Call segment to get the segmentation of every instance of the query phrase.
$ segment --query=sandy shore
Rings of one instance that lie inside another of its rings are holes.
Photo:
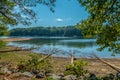
[[[10,42],[15,41],[19,41],[30,40],[32,38],[2,38],[3,41],[7,41]]]
[[[102,76],[112,73],[116,73],[116,71],[107,65],[96,59],[90,58],[92,59],[84,58],[83,59],[83,60],[88,62],[88,66],[84,67],[87,71],[88,70],[89,73],[93,73],[97,75],[98,76]],[[55,71],[59,71],[57,73],[63,72],[65,69],[66,64],[70,63],[70,58],[63,58],[59,57],[55,57],[53,58],[54,68],[57,70]],[[103,59],[103,60],[112,64],[118,67],[120,67],[120,59]]]

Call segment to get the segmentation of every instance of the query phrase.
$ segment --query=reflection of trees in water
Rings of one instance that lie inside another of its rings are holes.
[[[79,57],[77,56],[81,57],[85,57],[91,55],[89,54],[93,52],[92,51],[96,53],[98,52],[96,50],[99,46],[96,45],[95,40],[94,38],[92,42],[92,38],[91,40],[85,39],[85,41],[80,39],[66,40],[67,39],[63,40],[49,39],[31,39],[33,40],[23,41],[15,42],[11,42],[11,44],[9,45],[19,47],[26,49],[31,48],[36,48],[32,51],[39,53],[43,52],[42,51],[43,48],[45,54],[47,54],[49,52],[56,56],[61,56],[62,54],[64,58],[65,55],[66,57],[70,56],[71,53],[77,53],[75,55],[76,58],[76,56]],[[108,53],[106,49],[105,51],[104,51],[100,53]],[[102,56],[102,54],[98,54],[101,56]],[[105,54],[107,55],[109,54]],[[75,52],[74,51],[75,49]]]
[[[20,41],[16,43],[25,43],[29,44],[42,45],[46,44],[47,45],[52,45],[50,44],[55,45],[58,41],[59,40],[46,39],[33,39],[25,41]]]
[[[58,40],[54,39],[34,39],[25,41],[13,42],[13,44],[14,46],[14,43],[19,47],[28,48],[32,48],[30,47],[36,48],[32,51],[39,53],[42,53],[43,51],[43,54],[51,54],[55,56],[65,56],[67,57],[71,55],[74,56],[74,55],[81,56],[83,55],[81,54],[82,48],[92,47],[96,45],[94,41],[90,41],[89,43],[89,40],[84,42],[82,41],[83,42],[79,41],[75,41],[75,39],[71,40],[65,40],[67,41],[56,39]],[[79,54],[81,55],[78,55]]]
[[[64,47],[64,45],[68,47],[82,48],[88,47],[92,47],[96,45],[96,43],[94,42],[89,41],[91,42],[87,41],[89,42],[71,42],[73,41],[69,42],[66,42],[62,41],[61,43],[60,39],[51,39],[45,38],[47,39],[35,39],[24,41],[20,41],[16,43],[25,43],[30,44],[34,45],[32,44],[37,45],[63,45]]]
[[[70,47],[83,48],[88,47],[92,47],[96,45],[96,43],[92,42],[70,42],[68,43],[59,43],[62,45],[66,45]]]

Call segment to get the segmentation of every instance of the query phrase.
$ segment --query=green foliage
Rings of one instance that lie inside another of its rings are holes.
[[[56,80],[51,77],[46,77],[45,80]]]
[[[24,28],[17,28],[10,30],[10,36],[72,36],[70,37],[77,36],[82,37],[81,31],[74,26],[68,26],[64,27],[38,27]]]
[[[36,80],[36,78],[32,77],[31,80]]]
[[[30,59],[26,61],[22,61],[19,65],[20,66],[22,66],[21,70],[26,71],[32,71],[37,70],[43,72],[45,74],[47,72],[52,72],[52,67],[48,59],[42,60],[42,57],[39,55],[30,55],[31,59]]]
[[[80,28],[81,29],[84,36],[87,37],[96,37],[97,39],[97,44],[98,44],[102,47],[98,50],[103,50],[104,48],[108,48],[109,51],[113,51],[113,53],[119,53],[120,51],[120,45],[118,44],[120,33],[120,0],[78,0],[82,6],[84,6],[90,15],[89,15],[88,19],[82,21],[81,24],[78,24],[78,28]]]
[[[0,15],[1,13],[0,17],[0,21],[1,23],[0,24],[5,25],[3,24],[9,25],[10,24],[14,24],[12,25],[16,24],[16,19],[15,21],[14,14],[12,12],[14,8],[15,5],[13,1],[11,0],[1,0],[0,3],[1,4],[0,9]]]
[[[8,28],[4,25],[0,24],[0,36],[3,36],[8,35],[8,29],[7,31]]]
[[[8,31],[6,26],[1,24],[0,25],[0,36],[4,36],[8,35],[9,32]],[[5,46],[6,44],[7,43],[1,40],[0,41],[0,48]]]
[[[34,19],[36,20],[35,15],[37,14],[31,9],[26,8],[28,7],[34,7],[39,4],[43,4],[49,7],[51,11],[54,11],[53,8],[55,4],[54,5],[55,1],[56,0],[46,0],[48,1],[44,0],[34,0],[36,1],[30,0],[25,1],[27,0],[1,0],[0,3],[1,4],[0,7],[0,28],[2,24],[3,25],[7,25],[5,26],[12,25],[18,25],[16,24],[21,23],[25,25],[30,24],[31,20],[35,20]],[[22,15],[29,16],[27,17],[22,17]],[[1,31],[1,27],[0,29]]]
[[[82,67],[87,66],[88,63],[87,62],[82,60],[82,59],[78,60],[77,60],[72,63],[74,64],[70,64],[66,66],[66,69],[65,74],[67,75],[72,74],[77,76],[78,78],[85,75],[87,72],[87,70],[83,70],[85,69]]]
[[[12,25],[18,25],[16,24],[21,23],[25,25],[26,25],[30,24],[32,20],[36,20],[36,13],[31,9],[27,7],[34,7],[41,4],[48,6],[52,12],[54,12],[53,7],[55,6],[54,2],[55,4],[55,0],[46,0],[48,1],[44,0],[1,0],[0,3],[1,4],[0,7],[0,22],[1,24]],[[28,17],[24,17],[21,15],[24,15]]]
[[[0,48],[4,47],[6,44],[7,43],[1,40],[0,41]]]
[[[0,25],[0,36],[3,36],[8,35],[8,31],[6,26],[1,24]],[[5,46],[6,44],[7,43],[1,40],[0,41],[0,48]]]

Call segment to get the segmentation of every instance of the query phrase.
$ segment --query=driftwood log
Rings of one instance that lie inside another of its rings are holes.
[[[120,67],[115,66],[115,65],[110,63],[106,61],[101,58],[97,57],[99,56],[94,55],[94,57],[103,63],[107,65],[113,69],[118,72],[120,72]]]

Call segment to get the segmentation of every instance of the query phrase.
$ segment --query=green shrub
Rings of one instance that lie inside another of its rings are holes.
[[[8,42],[5,42],[0,39],[0,48],[4,47],[7,43]]]
[[[31,80],[36,80],[36,78],[32,77],[31,76]]]
[[[45,80],[56,80],[51,77],[46,77]]]
[[[69,75],[72,74],[77,76],[77,78],[78,78],[85,75],[87,72],[87,70],[84,70],[83,66],[87,66],[88,63],[87,62],[82,60],[82,59],[78,60],[77,60],[72,63],[74,64],[70,64],[66,66],[65,75]]]
[[[32,71],[36,70],[40,71],[44,73],[48,72],[52,72],[52,67],[49,61],[49,59],[46,59],[42,60],[42,58],[44,58],[39,55],[30,55],[31,59],[30,59],[26,61],[22,61],[19,66],[22,66],[21,70],[26,71]]]

